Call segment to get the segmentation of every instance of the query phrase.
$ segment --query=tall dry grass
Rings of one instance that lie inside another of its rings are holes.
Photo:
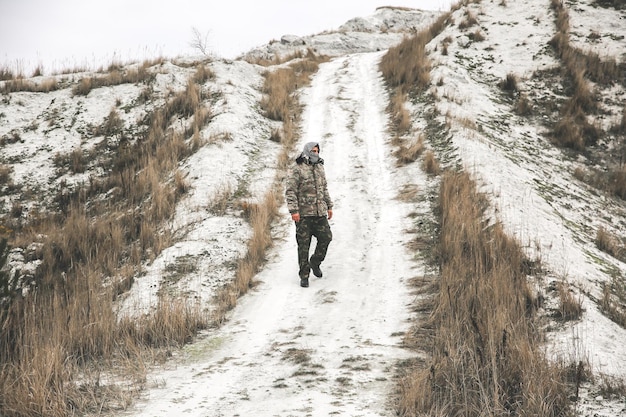
[[[249,222],[252,229],[252,237],[248,240],[246,254],[239,260],[234,281],[223,287],[216,295],[216,308],[213,313],[212,323],[219,326],[226,319],[226,315],[236,304],[238,298],[246,293],[253,285],[253,278],[260,270],[265,261],[265,254],[272,245],[271,227],[279,212],[278,208],[281,202],[280,193],[274,189],[268,192],[260,203],[249,205],[248,210]]]
[[[276,69],[266,72],[262,91],[264,95],[260,103],[261,108],[269,119],[282,122],[282,132],[273,135],[282,144],[282,150],[278,162],[278,169],[286,168],[291,150],[297,139],[297,127],[301,110],[296,93],[298,89],[309,84],[311,75],[317,71],[321,63],[328,61],[328,56],[318,55],[309,49],[306,54],[298,53],[288,58],[294,60],[286,66],[282,66]],[[278,60],[277,63],[283,63],[283,60]]]
[[[109,374],[115,373],[115,363],[140,364],[146,351],[184,343],[209,323],[209,317],[198,308],[189,306],[186,300],[161,300],[154,314],[136,320],[118,319],[114,307],[116,297],[132,285],[132,279],[146,260],[152,259],[171,242],[171,235],[163,225],[172,215],[177,201],[189,189],[178,169],[178,162],[192,153],[193,144],[169,124],[180,119],[195,119],[204,108],[201,88],[190,81],[186,90],[176,95],[149,117],[147,130],[109,149],[110,158],[99,161],[106,176],[91,179],[89,184],[58,196],[58,207],[42,208],[38,216],[33,209],[31,221],[13,232],[12,245],[25,246],[33,242],[41,243],[40,265],[24,286],[29,292],[23,294],[16,289],[3,297],[0,307],[0,414],[8,416],[57,416],[78,415],[110,406],[116,400],[108,397],[116,385],[103,382],[98,374],[90,375],[90,369],[108,364]],[[121,374],[118,378],[143,381],[147,366],[133,366],[131,375]],[[116,129],[105,125],[100,133],[112,134]],[[107,121],[116,120],[116,113],[112,111]]]
[[[467,173],[447,172],[443,175],[438,202],[439,206],[440,230],[436,258],[440,273],[438,291],[430,302],[432,310],[430,318],[415,331],[430,338],[422,344],[430,347],[429,358],[425,365],[409,373],[400,384],[401,395],[398,412],[401,416],[428,415],[508,415],[567,416],[571,414],[564,371],[547,360],[541,349],[542,335],[535,317],[537,301],[526,281],[525,268],[527,261],[518,243],[505,234],[500,224],[489,225],[485,216],[488,199],[477,191],[475,184]]]
[[[569,96],[561,107],[561,119],[557,121],[552,133],[553,142],[559,146],[573,149],[577,151],[584,151],[587,147],[596,143],[604,134],[601,128],[588,121],[588,115],[598,112],[596,96],[588,80],[605,87],[616,82],[624,82],[624,76],[623,71],[614,59],[601,59],[598,54],[590,51],[582,51],[572,46],[569,40],[569,15],[565,3],[559,0],[551,0],[550,5],[556,16],[555,20],[557,32],[549,43],[554,49],[563,64],[565,76],[565,86]]]

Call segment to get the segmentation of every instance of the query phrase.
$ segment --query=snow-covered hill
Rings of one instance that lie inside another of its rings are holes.
[[[427,267],[407,249],[410,234],[432,210],[428,198],[398,199],[401,190],[411,190],[427,197],[439,180],[423,173],[419,163],[396,166],[386,110],[389,96],[377,65],[387,49],[434,21],[437,13],[383,8],[370,17],[353,19],[337,30],[304,37],[290,36],[245,54],[249,61],[310,49],[331,57],[298,96],[304,107],[299,144],[318,140],[325,160],[330,192],[335,199],[334,236],[321,279],[313,279],[308,290],[298,286],[294,231],[285,207],[273,229],[275,244],[252,292],[244,296],[221,328],[204,331],[195,342],[174,354],[164,367],[151,371],[142,398],[125,415],[166,415],[395,416],[392,398],[396,365],[416,354],[402,345],[401,335],[410,328],[412,296],[408,281],[425,273]],[[536,109],[531,116],[518,116],[513,109],[514,101],[497,86],[510,73],[518,78],[519,89],[537,106],[564,101],[559,61],[549,44],[556,32],[554,12],[548,0],[484,1],[463,4],[451,13],[450,24],[427,45],[432,64],[430,89],[405,103],[411,112],[412,136],[425,131],[428,148],[434,150],[444,167],[460,166],[472,173],[491,200],[494,219],[499,219],[533,259],[540,259],[545,274],[534,285],[546,300],[544,312],[550,330],[545,345],[548,357],[567,362],[589,361],[594,372],[626,380],[626,330],[603,315],[599,303],[606,282],[625,283],[626,265],[598,249],[594,242],[599,227],[622,238],[626,229],[625,203],[578,180],[573,172],[601,162],[554,147],[549,138],[550,124],[558,109]],[[179,165],[191,189],[178,204],[169,228],[176,240],[146,264],[119,306],[119,315],[134,316],[151,311],[165,291],[189,296],[208,309],[215,291],[235,276],[233,265],[245,252],[251,229],[236,206],[215,212],[211,204],[216,195],[240,193],[248,201],[260,200],[282,174],[276,160],[281,147],[270,138],[281,123],[266,119],[259,110],[263,73],[272,69],[246,62],[215,59],[208,65],[215,76],[201,84],[202,95],[211,111],[211,121],[201,131],[205,144]],[[141,132],[141,120],[176,91],[184,90],[195,69],[187,60],[159,62],[147,67],[151,81],[96,87],[84,97],[71,92],[80,79],[94,74],[54,75],[59,88],[51,92],[12,92],[3,95],[0,107],[0,173],[8,172],[0,189],[0,213],[10,226],[46,206],[54,206],[60,194],[103,174],[96,162],[88,163],[82,173],[63,168],[60,157],[78,149],[96,154],[109,139],[95,133],[116,108],[127,136]],[[565,1],[570,18],[572,44],[623,63],[626,58],[626,11],[600,7],[593,0]],[[623,118],[626,85],[595,86],[602,109],[592,122],[608,131]],[[592,385],[586,385],[576,409],[580,416],[618,416],[626,413],[625,398],[600,398]],[[585,309],[581,320],[563,323],[550,319],[555,306],[554,283],[566,281]],[[28,248],[11,252],[11,265],[28,273],[40,263]],[[610,153],[625,141],[623,134],[609,134],[597,146]],[[50,81],[50,76],[28,80],[40,85]],[[172,269],[186,272],[171,280]],[[150,101],[139,100],[149,89]],[[477,23],[461,25],[471,17]],[[177,127],[187,128],[182,117]]]

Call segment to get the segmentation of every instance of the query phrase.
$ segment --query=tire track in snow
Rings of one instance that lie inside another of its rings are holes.
[[[263,283],[241,300],[229,320],[219,331],[211,333],[188,350],[192,353],[177,368],[155,376],[164,386],[149,391],[146,399],[136,406],[136,416],[176,416],[395,416],[395,410],[389,402],[395,362],[412,355],[401,347],[401,332],[408,330],[410,294],[405,282],[414,274],[410,257],[403,246],[409,237],[403,231],[410,226],[408,207],[394,199],[397,187],[393,180],[393,167],[385,137],[387,97],[377,68],[381,53],[348,55],[323,64],[301,99],[305,105],[302,142],[319,141],[326,168],[330,192],[335,202],[335,216],[331,222],[334,236],[324,265],[324,279],[311,278],[311,286],[306,289],[299,287],[294,226],[284,221],[285,240],[274,248],[271,259],[257,278]]]

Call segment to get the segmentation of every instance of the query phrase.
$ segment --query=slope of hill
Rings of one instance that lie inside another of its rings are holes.
[[[289,36],[246,54],[248,60],[269,60],[310,49],[332,57],[298,94],[304,107],[298,143],[290,156],[306,141],[320,141],[332,195],[335,199],[334,240],[324,266],[325,276],[304,290],[298,286],[292,225],[283,206],[271,231],[275,242],[250,294],[245,295],[220,328],[202,331],[196,342],[173,352],[164,369],[158,367],[130,389],[146,389],[143,398],[125,413],[136,415],[394,415],[394,379],[404,361],[417,356],[401,342],[415,316],[410,281],[428,273],[429,266],[408,251],[411,235],[435,207],[432,197],[439,180],[424,173],[418,163],[397,167],[386,112],[389,96],[377,66],[386,49],[430,25],[437,13],[385,8],[370,17],[354,19],[335,31],[303,37]],[[624,145],[624,132],[614,128],[625,120],[626,86],[622,51],[626,50],[626,11],[602,7],[592,0],[563,2],[569,14],[571,45],[621,63],[621,77],[610,83],[591,83],[599,109],[587,117],[605,134],[582,153],[560,148],[551,143],[563,104],[571,94],[570,80],[551,44],[557,32],[555,9],[548,0],[501,1],[465,2],[452,10],[447,24],[427,46],[432,64],[430,88],[406,101],[411,117],[410,137],[426,133],[426,147],[434,151],[444,168],[460,167],[472,173],[492,202],[492,222],[499,219],[543,270],[532,282],[544,302],[547,356],[562,363],[588,362],[596,378],[583,384],[575,409],[578,416],[613,416],[625,414],[624,389],[609,397],[601,386],[623,387],[626,379],[625,329],[607,315],[607,291],[623,316],[626,263],[597,248],[598,229],[623,239],[626,209],[624,201],[581,180],[580,171],[611,169]],[[183,91],[197,91],[199,106],[192,110],[172,111],[168,129],[185,133],[184,141],[194,151],[180,158],[175,167],[186,185],[165,224],[155,234],[172,238],[144,254],[141,271],[112,271],[110,279],[131,282],[115,304],[117,317],[139,318],[154,311],[165,297],[180,297],[211,312],[216,292],[235,277],[237,261],[246,255],[247,241],[253,233],[245,209],[282,182],[281,145],[272,139],[282,123],[266,118],[259,109],[264,73],[285,64],[263,67],[240,60],[207,63],[190,60],[154,62],[114,69],[110,74],[71,74],[31,79],[22,91],[14,91],[5,80],[0,112],[0,212],[4,228],[20,230],[33,219],[63,209],[70,195],[115,171],[110,162],[126,146],[149,136],[154,113]],[[18,238],[8,260],[26,294],[44,260],[43,238],[33,243]],[[571,321],[557,319],[561,303],[557,289],[562,287],[584,309],[581,317]],[[104,196],[80,201],[90,208],[116,196],[115,188]],[[525,96],[531,110],[521,115],[517,104]],[[501,88],[508,77],[517,81],[512,91]],[[196,123],[203,107],[208,113],[205,124]],[[79,92],[86,79],[95,84],[84,93]],[[164,183],[183,181],[172,175],[158,180]],[[114,74],[129,81],[105,83]]]

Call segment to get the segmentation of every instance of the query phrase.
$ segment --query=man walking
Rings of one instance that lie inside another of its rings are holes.
[[[298,247],[298,258],[300,282],[301,287],[309,287],[309,274],[311,270],[316,277],[322,277],[320,265],[325,258],[328,247],[332,239],[332,233],[328,222],[332,217],[332,209],[333,205],[328,191],[323,159],[319,157],[320,149],[319,144],[315,142],[305,144],[302,153],[296,158],[296,162],[287,179],[285,192],[288,208],[296,227],[296,239]],[[309,252],[312,235],[318,240],[313,254],[309,260]]]

